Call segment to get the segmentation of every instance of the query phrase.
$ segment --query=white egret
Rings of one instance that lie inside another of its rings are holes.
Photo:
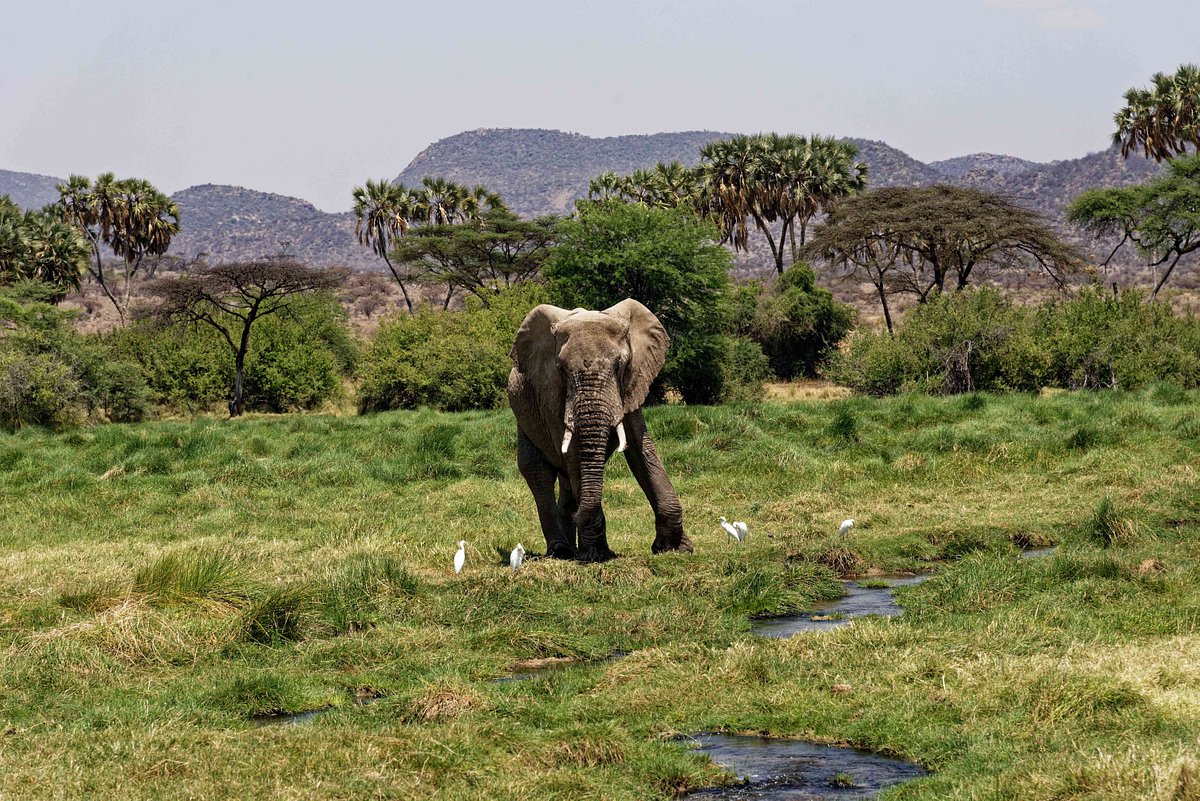
[[[840,524],[838,532],[840,538],[844,540],[849,531],[855,526],[856,522],[854,519],[846,519]]]
[[[739,532],[739,540],[744,541],[748,534],[748,528],[746,522],[736,521],[733,524],[734,528]]]
[[[525,554],[525,550],[522,544],[519,542],[510,555],[510,564],[513,571],[515,572],[521,569]]]
[[[721,526],[730,537],[739,542],[743,541],[744,535],[735,525],[728,522],[724,516],[720,516],[719,521]]]
[[[457,574],[461,572],[464,566],[466,557],[465,549],[466,545],[466,541],[464,540],[458,543],[459,547],[453,562],[455,574]]]

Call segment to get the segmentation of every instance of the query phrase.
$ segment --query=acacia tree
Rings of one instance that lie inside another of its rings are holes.
[[[52,288],[51,300],[58,303],[70,290],[79,290],[81,277],[85,273],[89,257],[88,244],[76,229],[64,221],[52,208],[38,212],[24,212],[5,195],[0,195],[0,284],[23,279],[36,280]]]
[[[1184,64],[1172,75],[1158,73],[1153,76],[1150,88],[1131,88],[1124,94],[1125,106],[1113,116],[1118,129],[1113,136],[1114,144],[1119,144],[1125,157],[1138,148],[1147,158],[1162,161],[1200,149],[1200,65]]]
[[[461,289],[477,296],[486,306],[491,297],[504,289],[533,277],[539,272],[553,245],[556,220],[553,216],[524,221],[503,207],[486,210],[478,219],[453,224],[420,226],[396,245],[392,255],[397,264],[403,265],[421,280],[428,283],[444,283],[447,287],[443,308],[448,308],[455,291]]]
[[[177,204],[144,179],[133,178],[117,180],[112,172],[99,175],[94,184],[85,176],[71,175],[67,182],[57,186],[61,198],[57,204],[64,219],[76,227],[90,244],[93,258],[88,270],[115,308],[123,325],[126,319],[134,281],[146,256],[166,254],[172,239],[180,230],[180,212]],[[119,277],[105,270],[101,244],[108,246],[122,261],[123,270]]]
[[[934,292],[963,289],[973,282],[998,272],[1041,271],[1062,287],[1067,274],[1079,266],[1082,257],[1073,247],[1061,241],[1045,220],[1035,213],[997,195],[963,187],[937,186],[917,188],[892,187],[873,190],[843,201],[815,228],[813,237],[804,250],[805,255],[867,275],[876,288],[888,321],[887,294],[910,293],[925,303]]]
[[[1140,185],[1089,190],[1080,195],[1068,208],[1067,219],[1098,236],[1120,235],[1121,239],[1105,261],[1105,266],[1125,244],[1131,244],[1146,257],[1154,270],[1166,265],[1151,294],[1154,299],[1183,257],[1200,250],[1200,155],[1169,160],[1167,173]]]
[[[200,266],[188,275],[159,281],[153,289],[161,302],[151,313],[162,321],[204,324],[217,330],[229,347],[235,363],[235,379],[229,402],[230,417],[240,416],[244,409],[243,397],[246,359],[254,323],[264,317],[287,311],[294,296],[337,287],[347,274],[344,269],[324,270],[308,267],[292,260],[269,258],[250,262]]]

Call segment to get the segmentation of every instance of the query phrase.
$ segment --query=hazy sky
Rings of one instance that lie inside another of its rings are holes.
[[[62,176],[106,171],[148,178],[168,193],[199,183],[227,183],[306,198],[325,210],[348,210],[351,187],[369,177],[394,177],[426,144],[480,126],[556,128],[596,136],[700,129],[821,133],[881,139],[925,161],[987,150],[1038,160],[1069,158],[1106,147],[1123,91],[1179,64],[1200,61],[1200,2],[1157,0],[891,0],[885,3],[820,0],[589,2],[309,2],[45,2],[6,8],[4,44],[0,50],[0,168]]]

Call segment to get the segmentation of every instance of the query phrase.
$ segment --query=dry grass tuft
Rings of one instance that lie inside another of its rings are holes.
[[[1200,801],[1200,768],[1191,762],[1182,762],[1179,767],[1176,777],[1173,790],[1170,796],[1170,801]]]
[[[625,763],[627,758],[625,746],[620,740],[606,734],[585,734],[563,742],[555,743],[547,752],[547,766],[554,766],[564,763],[585,767],[599,767],[605,765]]]
[[[409,703],[405,717],[408,722],[436,722],[454,720],[466,712],[484,710],[489,707],[486,699],[475,690],[467,686],[451,684],[439,684],[431,686]]]
[[[840,576],[846,576],[855,575],[863,571],[866,564],[862,557],[856,552],[843,546],[835,546],[824,551],[817,556],[816,562],[828,568]]]
[[[1136,573],[1142,576],[1155,575],[1164,572],[1166,568],[1165,564],[1157,558],[1147,558],[1139,564],[1136,569]]]

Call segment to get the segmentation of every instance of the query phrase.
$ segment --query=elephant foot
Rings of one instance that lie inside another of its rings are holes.
[[[660,538],[656,537],[652,544],[652,553],[656,554],[675,551],[676,552],[692,553],[694,551],[693,546],[689,538],[681,532],[677,538]]]
[[[556,543],[547,543],[547,558],[570,560],[576,558],[576,552],[574,548],[567,543],[561,542]]]
[[[586,550],[582,550],[577,553],[575,558],[578,562],[585,563],[600,563],[612,560],[618,558],[617,554],[607,548],[591,548]]]

